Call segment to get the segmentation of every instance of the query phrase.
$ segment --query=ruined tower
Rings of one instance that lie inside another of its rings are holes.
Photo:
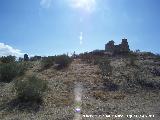
[[[129,46],[127,41],[128,40],[124,38],[123,40],[122,38],[122,41],[120,45],[120,52],[129,52],[130,51]]]
[[[123,38],[121,44],[118,45],[114,45],[114,41],[112,40],[108,42],[105,46],[105,50],[106,52],[110,52],[114,54],[127,53],[130,51],[129,46],[127,41],[128,40],[124,38],[124,40]]]
[[[108,42],[105,46],[105,51],[110,52],[114,52],[114,46],[115,48],[114,41],[112,40]]]

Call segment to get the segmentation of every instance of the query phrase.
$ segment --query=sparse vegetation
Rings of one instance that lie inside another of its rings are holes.
[[[10,56],[2,56],[0,59],[1,62],[4,63],[10,63],[15,62],[16,57],[14,56],[8,55]]]
[[[18,64],[17,62],[18,70],[17,68],[18,76],[20,76],[24,75],[25,71],[29,68],[31,64],[27,62],[19,62]]]
[[[109,92],[101,90],[96,90],[98,91],[93,91],[93,96],[97,99],[99,99],[103,101],[106,101],[110,99],[118,99],[116,100],[124,99],[125,98],[125,94],[121,92]]]
[[[101,71],[102,79],[103,79],[103,83],[105,90],[110,91],[116,91],[120,88],[119,87],[117,84],[113,83],[113,81],[109,78],[111,77],[113,72],[113,68],[110,63],[111,63],[109,59],[107,58],[101,58],[103,59],[99,59],[98,64]]]
[[[144,57],[153,56],[151,57],[155,56],[155,54],[151,52],[144,52],[143,55]]]
[[[155,55],[154,61],[156,62],[160,62],[160,54],[156,54],[158,55]]]
[[[42,80],[38,78],[35,76],[29,76],[31,77],[27,77],[26,79],[20,79],[16,80],[14,87],[15,92],[16,91],[18,99],[19,99],[24,102],[40,102],[42,101],[43,93],[44,92],[47,90],[47,82],[44,80]]]
[[[56,56],[55,59],[55,64],[59,65],[57,67],[57,69],[61,69],[67,67],[71,62],[72,61],[71,58],[66,55],[59,55],[61,56]]]
[[[156,76],[160,76],[160,69],[156,68],[153,68],[151,71],[152,74]]]
[[[95,65],[99,65],[102,60],[102,57],[95,57],[93,60],[93,64]]]
[[[133,53],[129,53],[131,54],[128,54],[128,61],[127,66],[137,66],[136,62],[137,58],[137,55]]]
[[[53,103],[57,106],[56,107],[64,106],[68,106],[72,104],[73,102],[74,97],[70,92],[66,91],[57,91],[58,94],[57,95],[52,97],[52,99]]]
[[[99,61],[99,68],[100,68],[103,79],[104,79],[108,76],[111,76],[112,75],[112,71],[113,69],[111,65],[110,66],[110,62],[107,58],[103,58],[103,59]]]
[[[110,91],[118,91],[119,89],[119,85],[118,85],[114,83],[110,80],[106,80],[108,81],[104,81],[105,90]]]
[[[136,58],[133,56],[131,56],[130,59],[130,64],[131,66],[135,66],[136,65],[135,61],[136,63]]]
[[[72,60],[69,56],[65,55],[60,55],[58,56],[50,56],[43,59],[41,63],[42,64],[42,68],[45,69],[49,68],[49,67],[53,66],[57,69],[61,69],[66,67],[70,64]]]
[[[137,93],[137,91],[144,90],[156,90],[160,89],[160,82],[156,81],[150,80],[147,75],[144,71],[137,70],[135,71],[127,77],[123,87],[123,91],[124,90],[127,92],[133,93]]]
[[[144,89],[147,90],[156,90],[160,89],[160,82],[149,79],[149,78],[146,74],[142,72],[136,71],[134,74],[135,82],[139,85]]]
[[[18,63],[14,62],[16,63],[11,63],[1,64],[0,69],[0,81],[5,82],[11,82],[15,77],[23,75],[27,67],[28,66],[23,63]]]
[[[49,56],[47,57],[42,59],[41,63],[42,69],[47,69],[52,66],[54,65],[54,63],[55,57],[53,56]]]
[[[31,57],[30,60],[31,61],[36,61],[41,60],[42,57],[40,56],[33,56],[35,57]]]

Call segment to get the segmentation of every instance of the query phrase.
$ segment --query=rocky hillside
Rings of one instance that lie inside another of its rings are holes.
[[[49,68],[42,70],[41,67],[40,61],[36,61],[30,62],[30,66],[27,70],[24,76],[28,76],[32,74],[36,75],[40,79],[47,81],[48,85],[48,89],[44,94],[42,104],[21,103],[16,99],[16,95],[12,88],[13,88],[14,84],[14,80],[9,83],[0,82],[0,120],[45,120],[82,120],[108,120],[106,119],[114,120],[129,120],[127,119],[136,120],[158,120],[160,117],[160,74],[160,61],[155,57],[150,57],[142,55],[138,55],[136,58],[128,57],[108,57],[100,58],[98,62],[88,61],[81,59],[74,59],[71,64],[67,67],[60,70],[56,70],[53,65]],[[114,115],[124,115],[120,118],[116,118],[118,117]],[[146,116],[139,116],[144,115]]]

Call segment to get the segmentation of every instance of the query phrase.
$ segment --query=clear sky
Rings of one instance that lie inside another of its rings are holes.
[[[139,49],[143,51],[150,51],[156,53],[160,53],[159,45],[160,45],[160,0],[0,0],[0,55],[6,55],[11,54],[19,56],[24,53],[28,53],[30,55],[51,55],[76,52],[77,53],[99,49],[104,49],[104,45],[110,40],[114,40],[115,44],[119,44],[122,38],[127,38],[131,49]]]

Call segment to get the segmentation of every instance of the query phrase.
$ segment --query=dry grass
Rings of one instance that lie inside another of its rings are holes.
[[[54,94],[52,93],[53,94],[49,94],[46,96],[44,101],[45,101],[46,106],[55,105],[57,107],[63,107],[72,105],[73,101],[74,101],[74,97],[70,92],[66,91],[54,91]]]
[[[98,90],[93,92],[93,96],[97,99],[99,99],[103,101],[106,101],[110,99],[115,99],[119,100],[120,99],[124,99],[125,98],[125,94],[121,92],[118,91],[114,92],[109,92],[101,90]]]

